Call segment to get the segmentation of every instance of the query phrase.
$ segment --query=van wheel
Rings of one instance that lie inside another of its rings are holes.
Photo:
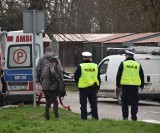
[[[121,106],[122,102],[122,98],[121,100],[122,95],[122,91],[120,90],[118,90],[117,93],[117,100],[118,104],[120,104]]]

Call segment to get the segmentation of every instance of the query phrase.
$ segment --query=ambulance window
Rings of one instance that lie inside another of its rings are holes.
[[[109,60],[108,59],[106,60],[100,64],[99,68],[100,74],[105,74],[107,71],[108,64]]]
[[[7,67],[10,68],[31,68],[32,66],[32,48],[30,44],[27,45],[21,44],[17,45],[10,45],[8,49]]]

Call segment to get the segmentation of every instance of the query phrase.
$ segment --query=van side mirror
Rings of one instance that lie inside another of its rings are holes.
[[[150,82],[150,76],[147,76],[147,82]]]

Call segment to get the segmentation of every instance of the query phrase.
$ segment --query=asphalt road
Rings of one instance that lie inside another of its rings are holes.
[[[121,111],[121,106],[116,103],[118,102],[114,99],[108,98],[98,98],[98,108],[99,118],[102,119],[106,118],[109,119],[122,120]],[[138,120],[143,121],[154,123],[156,123],[160,124],[160,103],[157,102],[141,101],[140,100],[139,105]],[[80,113],[79,95],[79,93],[77,92],[67,92],[67,96],[63,99],[63,103],[70,106],[72,112],[79,113]],[[90,108],[88,104],[88,113],[90,110]],[[130,107],[129,108],[130,110]]]

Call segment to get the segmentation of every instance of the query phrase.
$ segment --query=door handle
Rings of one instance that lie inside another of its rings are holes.
[[[107,74],[105,77],[105,81],[107,81]]]

